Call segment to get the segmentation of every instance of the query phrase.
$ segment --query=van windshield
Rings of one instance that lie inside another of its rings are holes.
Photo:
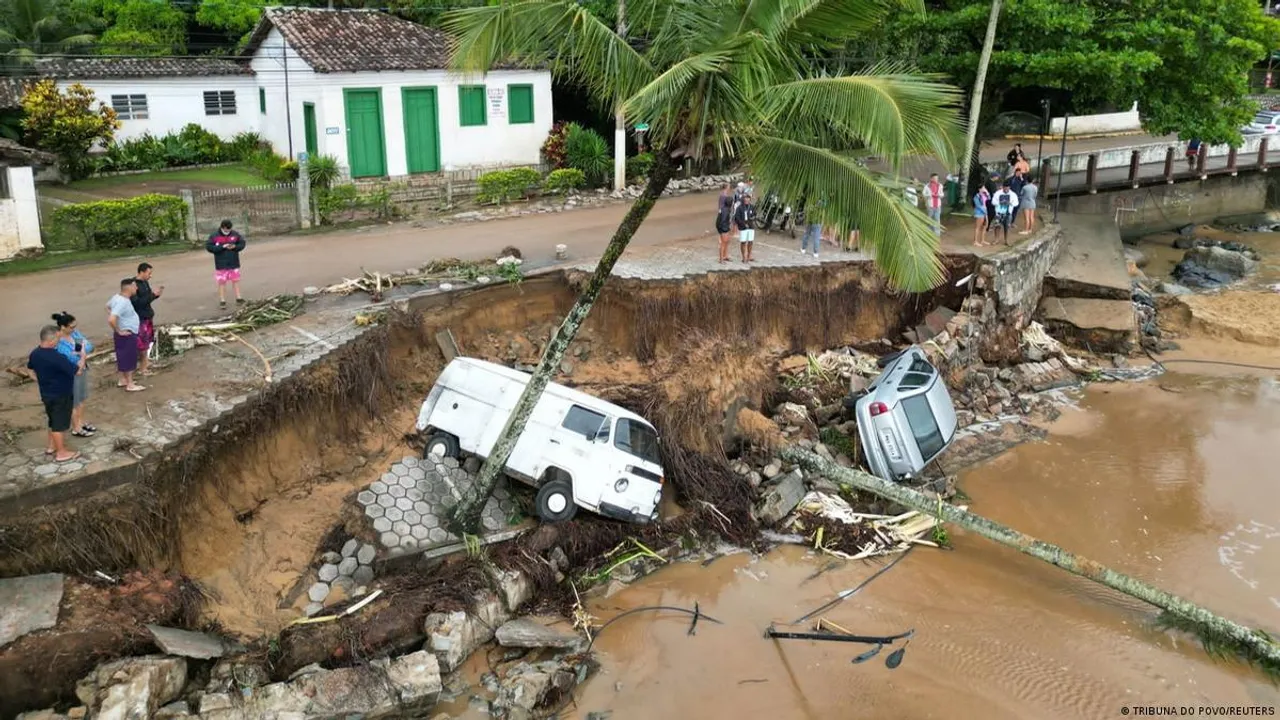
[[[617,423],[615,437],[615,447],[641,459],[656,464],[661,464],[658,437],[653,429],[637,421],[628,419],[620,419]]]

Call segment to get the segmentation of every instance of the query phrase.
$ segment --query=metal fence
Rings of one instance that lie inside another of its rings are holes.
[[[262,186],[201,191],[192,194],[192,213],[197,237],[204,237],[214,232],[223,220],[229,220],[245,234],[265,235],[278,234],[296,230],[302,226],[302,220],[299,214],[296,183],[291,182]]]

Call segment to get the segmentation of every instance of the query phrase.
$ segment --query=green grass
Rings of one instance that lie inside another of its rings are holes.
[[[186,243],[167,243],[150,246],[144,249],[139,248],[110,249],[61,252],[49,252],[37,257],[17,259],[0,263],[0,277],[30,273],[72,266],[133,257],[138,258],[179,253],[193,249],[191,245]]]
[[[246,165],[235,164],[223,166],[180,170],[148,172],[135,174],[91,178],[71,183],[65,187],[70,190],[89,191],[145,183],[172,183],[181,182],[225,185],[229,187],[241,187],[268,184],[265,179]]]

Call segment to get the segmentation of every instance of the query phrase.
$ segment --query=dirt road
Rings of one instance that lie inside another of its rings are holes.
[[[402,270],[441,257],[480,259],[493,256],[508,244],[520,248],[529,265],[543,265],[554,258],[554,247],[562,243],[568,246],[570,260],[598,257],[629,205],[622,205],[483,222],[470,222],[432,228],[418,228],[405,224],[369,227],[351,231],[283,238],[256,244],[251,236],[244,258],[242,290],[246,297],[262,297],[284,292],[298,293],[307,285],[325,286],[359,272],[361,266],[384,271]],[[35,346],[39,327],[48,322],[52,313],[65,310],[75,315],[91,338],[107,335],[105,303],[118,286],[119,279],[132,276],[141,257],[8,278],[0,282],[0,302],[6,309],[0,332],[0,357],[20,356]],[[152,285],[165,287],[164,296],[156,304],[158,323],[183,322],[217,314],[212,260],[206,252],[193,252],[156,259]],[[632,242],[634,247],[711,234],[715,210],[715,194],[694,194],[660,200]]]

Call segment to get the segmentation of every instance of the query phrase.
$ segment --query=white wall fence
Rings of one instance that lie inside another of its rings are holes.
[[[1183,162],[1187,144],[1163,142],[1128,146],[1088,152],[1067,153],[1063,162],[1058,154],[1049,155],[1049,148],[1046,144],[1045,162],[1050,164],[1054,173],[1059,173],[1064,166],[1066,172],[1085,172],[1088,168],[1090,156],[1097,155],[1097,169],[1127,167],[1131,164],[1132,151],[1139,151],[1139,165],[1146,165],[1165,162],[1168,150],[1173,147],[1176,161]],[[1253,135],[1246,136],[1236,155],[1241,158],[1258,153],[1264,138],[1270,137],[1269,150],[1280,154],[1280,135],[1265,136]],[[1225,158],[1231,153],[1231,147],[1226,144],[1208,146],[1205,151],[1207,159]]]
[[[43,248],[40,229],[39,210],[32,171],[31,167],[0,167],[0,260],[11,258],[23,251]]]
[[[1057,117],[1050,120],[1049,134],[1061,137],[1065,129],[1068,137],[1087,135],[1108,134],[1141,131],[1142,127],[1136,101],[1129,111],[1123,112],[1070,116],[1069,123],[1065,117]]]

